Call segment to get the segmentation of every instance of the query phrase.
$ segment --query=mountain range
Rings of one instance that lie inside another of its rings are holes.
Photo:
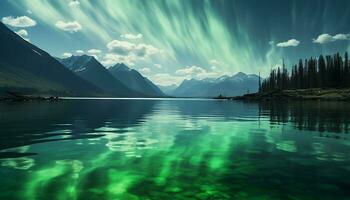
[[[119,63],[108,68],[104,67],[98,60],[91,56],[84,55],[71,57],[62,59],[53,57],[44,51],[19,36],[0,22],[0,95],[6,91],[14,91],[29,94],[73,96],[102,96],[125,97],[163,97],[167,96],[184,97],[214,97],[219,95],[228,96],[235,96],[257,91],[259,78],[257,75],[251,74],[238,73],[232,76],[223,76],[215,79],[210,78],[199,80],[196,79],[184,80],[177,88],[176,85],[164,86],[158,86],[135,70],[130,68],[123,63]]]
[[[123,63],[119,63],[107,69],[92,56],[82,55],[80,56],[72,56],[67,58],[61,59],[57,58],[62,64],[85,80],[93,83],[99,87],[115,95],[120,96],[147,97],[162,97],[166,95],[148,79],[142,76],[137,70],[131,69]]]
[[[81,56],[73,56],[63,59],[53,57],[47,53],[19,36],[0,22],[0,94],[9,91],[22,92],[20,93],[29,94],[73,96],[103,96],[126,97],[160,97],[165,96],[163,92],[149,80],[135,70],[129,68],[123,64],[118,64],[112,67],[108,70],[92,56],[83,55]]]
[[[245,94],[248,92],[257,92],[258,88],[259,76],[252,74],[247,74],[240,72],[232,76],[225,75],[218,78],[208,78],[200,80],[195,79],[185,80],[175,89],[168,95],[180,97],[215,97],[220,95],[227,96],[236,96]]]
[[[28,42],[6,27],[4,24],[0,23],[0,94],[7,90],[25,92],[33,94],[44,94],[67,95],[103,95],[103,90],[76,75],[66,68],[54,58],[44,51]]]
[[[140,96],[144,96],[142,92],[137,92],[129,88],[124,84],[117,79],[101,64],[92,56],[84,55],[80,56],[73,56],[66,58],[62,59],[58,59],[63,65],[83,79],[92,83],[102,89],[106,91],[114,96],[133,96],[135,97]]]

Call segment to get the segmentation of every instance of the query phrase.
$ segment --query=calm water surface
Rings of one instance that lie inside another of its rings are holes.
[[[350,120],[350,103],[321,102],[287,103],[249,103],[213,100],[152,100],[140,99],[136,100],[124,99],[76,99],[59,102],[0,103],[0,198],[5,200],[18,199],[32,200],[36,199],[60,199],[64,200],[115,199],[129,200],[138,199],[242,199],[350,199],[350,140],[348,132]]]

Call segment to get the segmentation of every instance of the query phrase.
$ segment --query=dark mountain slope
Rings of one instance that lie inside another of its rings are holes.
[[[154,84],[148,79],[144,77],[137,71],[133,69],[131,69],[124,64],[123,63],[119,63],[108,69],[112,75],[124,84],[128,86],[130,88],[136,91],[141,92],[150,96],[161,97],[166,95]]]
[[[99,95],[103,94],[103,90],[92,84],[82,79],[67,69],[59,62],[44,51],[26,41],[6,27],[4,24],[0,23],[0,85],[1,91],[14,89],[19,90],[30,90],[33,92],[40,94],[80,95]]]
[[[113,76],[112,76],[110,72],[92,56],[83,55],[81,56],[72,56],[68,58],[58,60],[69,69],[85,80],[90,82],[107,91],[115,96],[125,97],[140,97],[145,96],[143,93],[134,91],[135,90],[130,89],[120,81]]]

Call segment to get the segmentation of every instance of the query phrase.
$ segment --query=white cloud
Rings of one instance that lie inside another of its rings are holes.
[[[81,5],[79,4],[81,3],[77,0],[71,0],[68,5],[72,7],[77,6]]]
[[[143,68],[139,70],[142,74],[148,74],[152,71],[148,68]]]
[[[62,54],[63,58],[67,58],[72,56],[72,54],[68,52],[66,52]]]
[[[120,37],[131,40],[139,39],[143,38],[143,35],[141,34],[135,34],[137,35],[131,34],[122,34],[124,35],[120,35]]]
[[[82,50],[76,50],[76,53],[80,54],[84,54],[84,51]]]
[[[331,35],[327,34],[322,34],[318,36],[317,39],[313,39],[313,42],[316,43],[322,44],[327,43],[334,41],[333,37]]]
[[[96,60],[100,60],[99,59],[98,55],[91,54],[90,56],[93,56]]]
[[[345,34],[339,33],[341,34],[337,34],[333,36],[329,34],[323,34],[319,35],[316,39],[313,39],[313,43],[325,44],[328,43],[340,40],[350,40],[350,34]]]
[[[106,66],[110,66],[114,65],[118,63],[123,63],[129,66],[133,66],[135,65],[134,60],[136,59],[132,56],[127,56],[121,55],[110,53],[109,53],[105,55],[101,62],[102,64]]]
[[[22,37],[24,37],[28,36],[28,32],[24,29],[19,29],[21,30],[14,32],[17,34]]]
[[[126,55],[133,51],[135,47],[135,44],[125,41],[113,40],[107,44],[107,47],[110,52],[116,53],[122,55]]]
[[[285,42],[282,42],[277,44],[278,47],[292,47],[290,46],[294,47],[299,45],[300,43],[301,42],[295,39],[291,39]]]
[[[61,21],[57,21],[55,25],[58,28],[62,30],[67,31],[72,33],[77,32],[82,29],[82,27],[77,21],[65,22]]]
[[[96,54],[94,55],[99,54],[101,53],[101,50],[97,49],[91,49],[86,52],[89,54]]]
[[[23,16],[17,17],[7,16],[9,17],[3,17],[2,20],[3,23],[13,27],[31,27],[36,25],[36,21],[32,19],[27,16]]]
[[[137,44],[126,41],[114,40],[113,40],[107,44],[107,47],[110,52],[115,53],[121,55],[128,55],[132,54],[139,57],[146,57],[157,53],[161,51],[155,47],[151,45],[140,43],[142,44]]]
[[[184,68],[180,69],[175,72],[175,74],[180,75],[193,75],[197,74],[204,73],[207,71],[203,69],[203,68],[195,66],[187,66]]]
[[[159,51],[158,49],[151,45],[143,44],[139,44],[135,46],[135,48],[134,52],[137,56],[144,57],[158,53]]]
[[[156,68],[161,69],[162,67],[162,65],[160,64],[154,64],[154,65]]]
[[[177,76],[171,75],[167,73],[159,73],[149,77],[151,80],[157,84],[162,85],[170,85],[174,84],[179,85],[186,77],[181,76]]]
[[[148,77],[153,81],[160,85],[170,85],[175,83],[175,84],[179,85],[183,80],[188,79],[194,78],[198,79],[211,78],[216,78],[224,74],[220,73],[222,72],[217,72],[207,71],[207,70],[200,67],[193,65],[195,66],[187,66],[183,68],[177,70],[174,75],[171,75],[167,73],[159,73]]]
[[[336,40],[350,40],[350,34],[336,34],[336,35],[332,37]]]
[[[187,67],[180,69],[175,72],[176,75],[184,76],[187,78],[185,79],[192,78],[200,79],[209,78],[215,78],[219,76],[219,73],[215,72],[210,72],[205,69],[202,68],[197,66],[187,66]]]

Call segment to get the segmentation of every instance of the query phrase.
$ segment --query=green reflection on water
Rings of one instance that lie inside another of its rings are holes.
[[[54,164],[42,165],[33,171],[26,181],[26,199],[39,199],[52,190],[59,194],[58,199],[77,199],[81,193],[96,199],[102,198],[113,199],[131,199],[148,198],[160,196],[169,198],[175,194],[188,198],[196,194],[200,198],[219,197],[226,198],[230,197],[225,192],[225,185],[216,183],[216,179],[228,170],[230,151],[234,149],[236,144],[242,146],[249,142],[248,127],[240,126],[227,122],[214,123],[207,120],[172,119],[170,115],[167,123],[158,123],[151,118],[140,126],[121,134],[115,134],[116,129],[101,126],[98,130],[107,135],[102,138],[103,142],[98,152],[94,152],[92,157],[77,160],[67,161],[63,160],[55,161]],[[252,172],[253,168],[249,163],[242,163],[235,171],[240,174]],[[88,143],[82,146],[89,148]],[[184,123],[187,129],[183,130]],[[149,189],[144,191],[143,186]],[[166,114],[161,118],[166,119]]]
[[[297,130],[290,123],[272,124],[268,119],[252,120],[251,116],[232,119],[221,116],[189,116],[176,112],[169,113],[169,109],[161,109],[144,117],[142,121],[134,125],[122,126],[110,120],[88,130],[88,134],[103,134],[103,137],[62,141],[56,141],[49,143],[33,144],[24,151],[37,152],[37,156],[30,157],[32,165],[22,168],[20,175],[16,159],[28,159],[27,157],[2,160],[0,171],[14,173],[0,183],[9,184],[15,193],[1,193],[0,197],[9,197],[14,195],[19,199],[158,199],[315,199],[325,199],[332,197],[342,199],[346,194],[341,187],[348,184],[348,180],[343,181],[339,178],[350,174],[348,155],[349,151],[348,140],[328,140],[318,136],[318,132]],[[62,130],[74,133],[75,128],[64,126]],[[303,192],[303,188],[314,187],[314,191]],[[327,191],[322,196],[319,191]],[[50,133],[60,132],[55,130]]]
[[[83,167],[81,161],[77,160],[58,160],[53,165],[41,168],[32,172],[29,179],[31,179],[25,185],[26,192],[25,193],[25,199],[49,199],[50,197],[54,199],[76,199],[77,195],[76,192],[76,188],[78,181],[79,177],[79,173]]]

